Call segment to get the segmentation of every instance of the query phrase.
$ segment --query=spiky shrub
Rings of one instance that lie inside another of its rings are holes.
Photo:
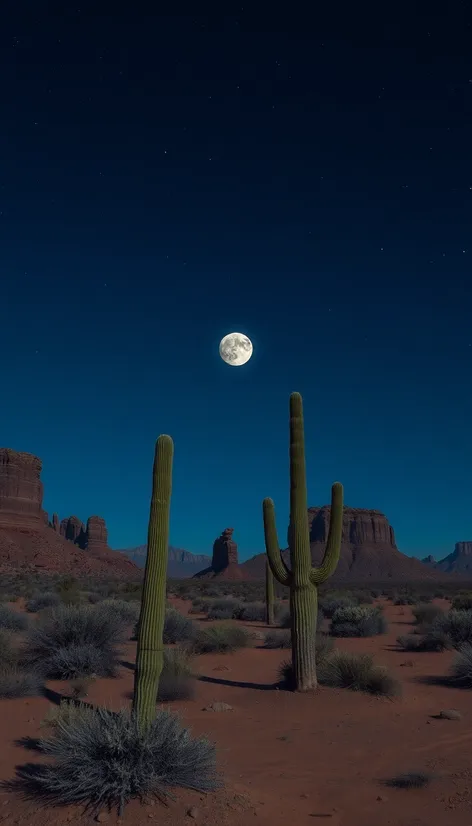
[[[39,612],[45,608],[56,606],[60,603],[60,598],[58,594],[53,592],[45,592],[47,593],[32,595],[34,596],[25,603],[25,607],[28,612],[33,613]]]
[[[34,670],[26,671],[17,667],[16,665],[8,665],[4,664],[0,666],[0,698],[5,699],[10,699],[28,696],[36,696],[40,694],[42,689],[42,682],[40,677]]]
[[[400,695],[401,689],[399,682],[392,677],[385,667],[374,664],[372,656],[365,654],[355,654],[350,652],[336,651],[333,655],[326,658],[320,668],[320,683],[327,686],[365,692],[380,696],[392,698]]]
[[[274,625],[274,579],[268,559],[266,559],[265,574],[266,604],[266,617],[265,617],[267,625],[272,626]]]
[[[263,602],[247,602],[244,606],[241,611],[238,618],[243,621],[251,622],[252,621],[257,621],[262,622],[266,621],[267,613],[267,605]],[[272,616],[273,614],[273,605],[272,607]]]
[[[412,611],[416,625],[426,629],[428,627],[439,617],[443,616],[444,612],[440,607],[433,604],[421,603],[414,607]]]
[[[317,688],[316,665],[316,630],[318,607],[318,586],[326,581],[334,572],[338,564],[341,546],[343,503],[343,489],[341,484],[335,483],[332,487],[330,527],[325,553],[320,567],[314,569],[311,562],[310,541],[308,520],[302,398],[298,392],[290,395],[290,518],[289,539],[291,570],[287,567],[281,555],[276,526],[274,503],[270,498],[263,501],[264,530],[266,550],[272,573],[279,583],[290,588],[290,600],[292,655],[295,689],[299,691],[313,690]]]
[[[264,648],[273,649],[287,649],[291,647],[291,635],[288,629],[274,629],[266,633],[264,641]]]
[[[161,702],[167,702],[175,700],[183,700],[192,699],[195,694],[195,676],[192,665],[192,660],[190,652],[178,647],[173,648],[164,649],[163,668],[160,676],[157,699]]]
[[[0,604],[0,629],[13,632],[20,632],[25,630],[28,626],[28,619],[22,614],[17,613],[7,606],[3,604]]]
[[[449,639],[454,647],[458,647],[464,643],[472,643],[472,611],[464,610],[451,610],[447,613],[438,617],[432,623],[430,628],[431,632],[440,632],[446,635]]]
[[[451,648],[451,643],[447,635],[438,631],[430,632],[424,635],[411,634],[407,635],[402,635],[397,638],[397,642],[400,648],[406,651],[427,652],[439,652]]]
[[[387,629],[387,623],[381,609],[362,606],[350,606],[352,607],[337,608],[333,615],[331,626],[331,634],[335,637],[367,637],[374,636],[386,633]]]
[[[13,640],[13,635],[9,632],[0,629],[0,667],[10,667],[16,664],[18,660],[18,650],[15,648]]]
[[[423,788],[429,784],[433,778],[433,775],[429,773],[421,771],[413,771],[411,772],[399,774],[385,782],[385,785],[394,788],[407,790],[408,789],[416,789]]]
[[[452,601],[452,606],[451,606],[453,610],[465,610],[472,611],[472,594],[458,594]]]
[[[136,601],[128,601],[120,599],[105,599],[97,604],[97,610],[113,613],[126,625],[130,625],[137,622],[140,610],[140,603]]]
[[[147,550],[141,607],[138,625],[138,636],[132,714],[142,732],[151,725],[156,713],[155,703],[159,680],[163,665],[163,637],[166,603],[166,586],[168,555],[170,510],[172,486],[173,442],[170,436],[160,435],[156,443],[153,470],[153,480],[148,533]]]
[[[94,673],[98,676],[110,676],[119,659],[120,647],[124,640],[124,628],[122,620],[114,612],[100,611],[98,607],[87,605],[69,605],[61,604],[39,619],[35,626],[31,628],[26,638],[22,661],[26,666],[35,668],[45,677],[52,678],[69,679]]]
[[[231,653],[241,648],[248,647],[252,641],[252,637],[249,631],[243,627],[222,623],[199,629],[191,645],[191,649],[195,654],[214,653]]]
[[[125,711],[115,713],[107,709],[80,705],[72,715],[59,711],[55,716],[50,738],[40,740],[39,749],[53,760],[45,764],[23,767],[20,777],[22,784],[48,802],[62,805],[81,804],[94,813],[104,807],[117,808],[120,817],[126,805],[133,797],[143,801],[154,795],[161,799],[170,796],[172,788],[178,787],[208,792],[215,790],[221,782],[216,769],[215,748],[205,739],[192,737],[189,731],[182,727],[177,717],[166,711],[155,711],[154,717],[144,729],[140,726],[138,717]]]
[[[331,619],[336,611],[341,608],[346,608],[355,607],[358,603],[350,597],[324,597],[319,599],[319,607],[322,613],[327,619]]]
[[[451,683],[462,688],[472,688],[472,646],[469,644],[463,644],[458,650],[458,652],[454,660],[451,665],[450,671]]]
[[[170,608],[165,611],[163,634],[163,642],[167,645],[174,644],[191,640],[195,635],[197,631],[197,627],[193,621],[179,612],[175,608]]]

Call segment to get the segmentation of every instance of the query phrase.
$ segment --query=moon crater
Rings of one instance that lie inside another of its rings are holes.
[[[253,346],[251,340],[242,333],[235,332],[226,335],[221,341],[219,347],[219,352],[222,359],[228,364],[232,366],[240,366],[248,362],[252,355],[253,351]]]

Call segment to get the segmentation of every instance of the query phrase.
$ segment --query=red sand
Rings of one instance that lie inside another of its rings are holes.
[[[205,655],[196,659],[198,671],[211,681],[197,683],[197,700],[172,704],[195,733],[207,735],[216,742],[227,789],[217,795],[204,796],[184,791],[177,792],[178,800],[167,807],[131,803],[125,811],[122,823],[142,826],[148,819],[169,826],[193,822],[188,807],[197,807],[195,822],[203,826],[247,826],[252,822],[265,826],[301,826],[315,822],[346,826],[472,826],[472,768],[470,764],[472,692],[418,683],[417,677],[446,674],[453,653],[411,654],[394,650],[396,637],[411,630],[411,609],[386,605],[389,633],[384,637],[336,641],[338,649],[372,653],[378,663],[387,665],[403,684],[403,699],[393,702],[343,690],[321,688],[316,695],[300,695],[264,688],[274,682],[279,663],[288,656],[286,651],[244,650],[232,655]],[[38,726],[51,704],[44,698],[0,700],[1,730],[0,781],[12,778],[15,765],[42,759],[15,743],[19,738],[40,736],[46,731]],[[0,792],[0,823],[27,826],[59,826],[67,822],[86,824],[92,821],[77,808],[38,810],[37,804],[20,801],[16,794]],[[133,672],[125,667],[119,680],[98,680],[86,700],[118,708],[129,703],[125,696],[132,689]],[[436,775],[429,786],[420,790],[385,789],[381,780],[415,769]],[[436,720],[431,717],[446,708],[458,709],[463,716],[461,721]],[[212,701],[223,701],[233,706],[233,711],[216,713],[201,710]],[[125,661],[134,661],[135,645],[129,642],[124,653]],[[50,688],[67,693],[67,684],[50,684]],[[174,602],[185,612],[189,603]],[[114,825],[118,819],[113,813],[107,822]],[[251,627],[265,627],[255,622]]]

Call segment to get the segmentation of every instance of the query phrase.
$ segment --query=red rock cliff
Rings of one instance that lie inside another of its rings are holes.
[[[96,516],[91,516],[87,521],[85,544],[85,548],[90,552],[96,554],[107,552],[109,550],[108,543],[108,535],[105,521],[102,517]]]
[[[40,459],[32,454],[17,452],[8,448],[0,448],[0,527],[12,527],[22,529],[33,529],[40,530],[44,524],[44,518],[42,509],[43,487],[40,478],[42,463]]]
[[[70,516],[60,521],[60,534],[66,539],[79,545],[79,547],[83,547],[85,543],[85,527],[79,518],[75,516]]]
[[[343,513],[343,524],[342,543],[356,546],[375,545],[380,545],[385,548],[396,548],[394,532],[387,519],[380,511],[345,507]],[[308,509],[308,520],[310,531],[310,542],[326,542],[329,530],[330,512],[330,506],[314,507]]]

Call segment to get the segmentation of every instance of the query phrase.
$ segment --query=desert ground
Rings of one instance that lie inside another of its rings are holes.
[[[317,822],[353,826],[472,826],[472,768],[470,763],[472,704],[472,691],[443,685],[434,679],[446,675],[457,652],[409,652],[399,649],[396,638],[415,629],[412,608],[379,598],[389,627],[386,633],[372,637],[335,639],[338,650],[372,654],[376,663],[383,665],[401,682],[402,697],[391,700],[344,688],[321,687],[315,694],[297,694],[276,686],[278,669],[290,651],[262,648],[267,627],[264,622],[230,622],[247,627],[254,635],[253,646],[230,653],[202,654],[195,658],[195,697],[167,704],[195,734],[214,740],[225,785],[222,791],[206,795],[179,789],[168,804],[130,802],[120,821],[116,812],[103,811],[94,819],[112,824],[120,822],[136,826],[147,821],[173,825],[195,822],[205,826],[246,826],[252,822],[267,826]],[[79,807],[48,807],[6,786],[15,776],[16,767],[47,759],[35,749],[36,739],[45,736],[44,719],[62,698],[71,696],[70,682],[49,681],[43,695],[0,700],[0,822],[6,826],[61,826],[65,823],[87,824],[95,821]],[[125,643],[118,677],[92,681],[84,702],[117,710],[130,704],[136,643],[130,640]],[[423,788],[392,788],[387,783],[395,776],[412,772],[424,773],[428,780]],[[192,602],[170,595],[171,605],[186,616]],[[202,628],[212,623],[204,614],[192,613],[192,619]],[[460,719],[440,719],[439,713],[450,709],[460,712]],[[14,612],[24,612],[24,598],[7,604]],[[227,710],[205,710],[216,702],[229,705]],[[437,598],[433,603],[448,611],[451,602]]]

